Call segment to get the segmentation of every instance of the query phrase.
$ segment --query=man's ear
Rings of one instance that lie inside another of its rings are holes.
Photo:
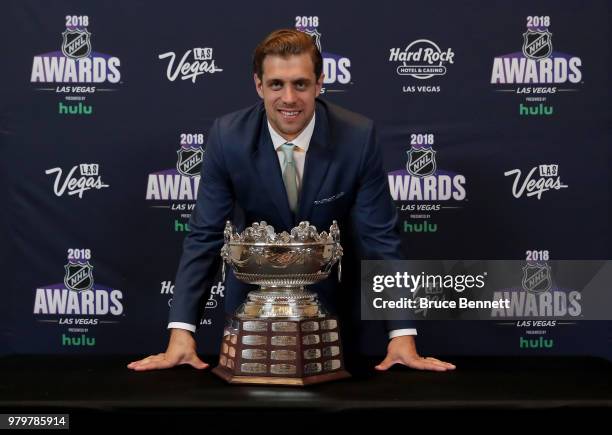
[[[263,100],[263,91],[262,86],[263,88],[263,84],[262,79],[261,81],[256,73],[254,73],[254,81],[256,89],[257,92],[261,99],[262,98]]]
[[[319,97],[321,90],[323,86],[325,76],[322,72],[319,78],[316,83],[316,97]]]

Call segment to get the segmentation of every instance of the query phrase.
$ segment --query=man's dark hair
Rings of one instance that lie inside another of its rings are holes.
[[[271,55],[277,55],[286,58],[292,55],[299,55],[305,53],[310,54],[313,63],[316,80],[318,80],[322,72],[323,63],[321,54],[311,37],[305,33],[294,29],[279,29],[269,34],[255,49],[253,57],[253,70],[261,81],[263,74],[263,63],[266,56]]]

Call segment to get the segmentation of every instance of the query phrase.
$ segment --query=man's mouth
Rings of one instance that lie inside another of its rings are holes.
[[[302,112],[300,111],[292,111],[279,109],[279,111],[283,117],[284,118],[290,120],[290,119],[294,119]]]

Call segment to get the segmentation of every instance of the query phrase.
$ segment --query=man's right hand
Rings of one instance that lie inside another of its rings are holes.
[[[198,357],[196,350],[196,343],[190,331],[179,329],[172,329],[168,346],[166,352],[155,355],[152,355],[137,361],[132,362],[126,366],[135,371],[142,371],[171,368],[179,365],[188,364],[197,369],[204,369],[210,366]]]

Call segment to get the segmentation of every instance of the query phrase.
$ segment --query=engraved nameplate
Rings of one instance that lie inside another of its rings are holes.
[[[317,348],[312,348],[304,351],[304,359],[316,359],[321,357],[321,350]]]
[[[271,338],[271,344],[274,346],[295,346],[297,342],[297,341],[296,337],[292,336],[274,336],[272,337]]]
[[[244,363],[240,366],[242,372],[247,373],[261,374],[266,373],[267,368],[267,364],[257,363]]]
[[[242,337],[242,343],[246,345],[265,345],[268,339],[264,336],[252,335],[247,335]]]
[[[271,352],[271,359],[276,360],[295,360],[296,356],[296,352],[291,350],[275,350]]]
[[[267,356],[267,351],[264,349],[243,349],[242,352],[242,358],[247,359],[265,359]]]
[[[303,337],[302,341],[304,345],[309,345],[316,344],[320,343],[320,339],[319,335],[313,334],[309,335],[307,335]]]
[[[296,366],[292,364],[272,364],[270,370],[271,374],[289,375],[296,374]]]
[[[243,323],[243,328],[245,331],[258,332],[263,332],[267,331],[267,324],[266,322],[256,321],[247,321]]]
[[[277,332],[296,332],[297,330],[297,324],[294,322],[276,322],[272,323],[272,331]]]
[[[332,342],[334,342],[338,340],[338,333],[336,332],[326,332],[321,335],[322,341],[327,343]]]
[[[304,373],[309,374],[321,372],[322,368],[322,367],[321,363],[309,363],[304,365]]]
[[[340,350],[339,346],[328,346],[330,347],[325,347],[323,350],[323,356],[326,357],[333,357],[339,355],[340,351]]]
[[[321,324],[321,328],[325,330],[333,329],[337,328],[337,321],[334,319],[328,319],[330,320],[321,321],[320,324]]]
[[[329,371],[338,369],[342,366],[340,360],[334,359],[333,360],[325,361],[323,365],[324,370]]]
[[[308,321],[301,324],[301,330],[304,332],[314,332],[319,330],[319,326],[318,322],[312,321]]]

